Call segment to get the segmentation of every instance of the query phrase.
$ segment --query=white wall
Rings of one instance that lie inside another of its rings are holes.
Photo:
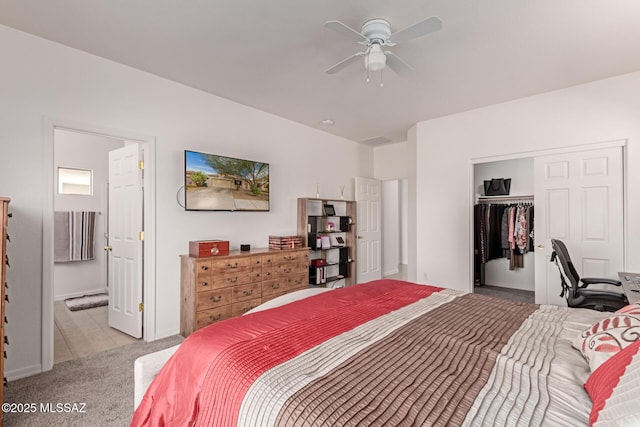
[[[627,222],[625,230],[627,271],[640,271],[640,241],[634,237],[640,235],[640,222],[631,219],[640,217],[640,169],[634,166],[640,163],[640,72],[620,76],[419,123],[416,127],[416,161],[418,165],[414,183],[416,187],[416,210],[411,212],[418,234],[414,251],[417,262],[414,273],[421,282],[427,274],[431,283],[468,291],[472,289],[469,250],[472,246],[470,228],[470,159],[527,152],[615,140],[627,140],[625,177],[626,209]]]
[[[381,182],[382,204],[382,276],[387,276],[395,274],[399,272],[398,265],[400,262],[400,215],[399,180],[387,180]]]
[[[534,195],[533,157],[480,163],[473,165],[474,181],[474,193],[478,195],[484,195],[484,180],[490,180],[494,178],[511,178],[510,195]],[[531,251],[523,255],[523,263],[524,267],[509,271],[509,260],[505,258],[491,260],[485,263],[485,284],[507,288],[535,291],[535,253]]]
[[[406,141],[397,143],[379,146],[374,149],[374,178],[381,180],[400,179],[407,178],[408,174],[407,166],[410,160],[409,153],[409,145]]]
[[[38,372],[41,361],[41,322],[42,274],[42,228],[44,197],[43,185],[54,185],[51,178],[43,176],[43,121],[51,118],[155,137],[156,151],[157,270],[155,330],[158,338],[175,334],[179,329],[179,255],[188,252],[188,240],[212,238],[229,239],[233,248],[238,248],[240,243],[248,243],[255,247],[266,247],[269,234],[290,234],[296,231],[296,198],[315,196],[316,183],[320,183],[322,197],[340,197],[340,185],[346,185],[345,199],[353,199],[353,176],[373,176],[373,149],[155,76],[5,27],[0,25],[0,50],[3,54],[3,64],[0,91],[0,195],[12,197],[13,217],[10,226],[12,267],[8,273],[11,303],[7,304],[9,345],[6,371],[9,379]],[[199,151],[268,162],[271,168],[271,211],[267,213],[249,212],[186,212],[176,203],[176,194],[183,182],[183,149]],[[324,168],[309,168],[307,160],[328,152],[341,154],[331,158],[331,174]]]
[[[86,169],[92,171],[92,182],[93,190],[92,195],[73,195],[56,193],[54,197],[54,210],[59,211],[97,211],[95,226],[94,244],[95,259],[78,262],[54,263],[54,299],[58,300],[93,293],[104,292],[107,286],[106,273],[106,255],[102,249],[106,243],[105,239],[107,212],[108,152],[124,145],[124,141],[93,135],[57,129],[55,133],[54,156],[55,172],[60,167],[80,169]]]

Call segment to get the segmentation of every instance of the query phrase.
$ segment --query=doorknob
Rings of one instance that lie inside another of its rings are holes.
[[[361,236],[357,236],[357,239],[362,239],[365,237]]]
[[[104,251],[112,251],[112,246],[108,245],[104,247]]]
[[[539,249],[544,249],[544,245],[540,244],[537,246]]]

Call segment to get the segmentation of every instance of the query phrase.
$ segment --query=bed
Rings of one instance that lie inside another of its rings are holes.
[[[527,304],[395,280],[383,280],[325,292],[282,305],[277,301],[250,314],[220,322],[193,333],[174,351],[146,391],[132,419],[132,426],[241,426],[452,425],[560,425],[640,425],[640,340],[640,307],[631,305],[624,314],[601,313],[589,310]],[[622,339],[611,331],[623,328]],[[615,335],[618,348],[607,338]]]

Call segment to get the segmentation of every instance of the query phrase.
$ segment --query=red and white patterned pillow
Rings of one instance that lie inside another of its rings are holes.
[[[611,426],[640,426],[640,405],[638,405],[638,396],[640,396],[640,339],[616,353],[591,374],[584,386],[593,402],[590,418],[590,425],[598,427]]]
[[[595,370],[612,356],[636,341],[640,340],[640,304],[636,303],[624,307],[606,318],[596,323],[582,333],[582,342],[580,348],[582,353],[587,360],[592,372]]]

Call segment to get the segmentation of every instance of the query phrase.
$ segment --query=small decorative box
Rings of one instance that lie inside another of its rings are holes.
[[[301,248],[303,239],[302,236],[269,236],[269,249],[288,249]]]
[[[325,259],[312,259],[311,262],[312,267],[319,267],[326,266],[326,264],[327,264]]]
[[[200,241],[189,241],[189,255],[193,257],[205,257],[214,256],[229,255],[229,241],[221,240],[202,240]]]

